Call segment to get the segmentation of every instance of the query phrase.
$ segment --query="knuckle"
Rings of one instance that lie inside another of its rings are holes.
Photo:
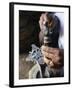
[[[47,65],[50,63],[50,59],[49,61],[45,56],[44,61]]]

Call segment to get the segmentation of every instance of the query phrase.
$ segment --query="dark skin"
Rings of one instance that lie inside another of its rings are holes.
[[[58,68],[56,69],[63,67],[64,65],[64,50],[62,49],[56,48],[45,46],[44,45],[40,48],[42,48],[42,52],[44,56],[44,62],[49,66],[52,68]],[[39,22],[40,27],[41,31],[42,31],[46,22],[48,22],[48,17],[47,19],[48,13],[44,13],[42,14],[41,14]],[[52,22],[49,22],[50,27],[52,24]]]
[[[63,49],[55,48],[50,47],[46,46],[42,46],[42,52],[44,56],[44,62],[52,68],[59,68],[63,66],[63,61],[64,57],[62,56],[64,56],[64,52]]]

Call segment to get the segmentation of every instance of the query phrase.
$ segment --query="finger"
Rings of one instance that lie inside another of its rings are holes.
[[[54,63],[60,62],[60,56],[58,55],[52,54],[54,53],[47,52],[42,50],[42,54],[46,57],[51,59]]]
[[[43,22],[45,20],[43,18],[44,14],[41,14],[39,22],[39,24]]]
[[[42,16],[41,15],[39,22],[39,24],[43,24],[43,20],[44,21]]]
[[[41,14],[39,22],[40,28],[42,30],[43,30],[44,24],[43,25],[44,21],[44,14]]]
[[[42,15],[41,13],[40,19],[40,23],[41,21],[44,26],[47,21],[48,21],[47,18],[47,13],[43,13]]]
[[[48,52],[52,52],[53,50],[53,48],[46,46],[43,45],[42,48],[43,51]]]
[[[54,58],[52,60],[54,64],[56,64],[60,62],[60,57],[58,56],[54,56]]]
[[[45,20],[44,26],[46,22],[48,22],[47,14],[49,13],[45,13],[44,16],[44,22]]]
[[[54,67],[54,64],[51,60],[49,64],[49,65],[51,68]]]
[[[41,14],[40,19],[40,20],[44,21],[44,14],[45,13]]]
[[[39,21],[39,25],[41,30],[43,29],[43,23],[40,19]]]
[[[44,61],[48,66],[51,60],[45,57],[44,56]]]
[[[52,59],[54,58],[54,55],[50,53],[43,51],[42,50],[42,54],[46,57]]]
[[[61,57],[58,56],[54,58],[53,57],[52,61],[56,67],[60,67],[64,65],[63,60],[64,62],[63,58],[61,61]]]
[[[42,45],[44,46],[41,47],[43,51],[55,54],[56,55],[60,54],[59,53],[59,49],[46,46]]]
[[[50,67],[54,67],[54,63],[49,59],[45,57],[44,58],[44,62]]]

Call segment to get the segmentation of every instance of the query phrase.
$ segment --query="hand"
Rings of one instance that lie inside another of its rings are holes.
[[[39,23],[40,29],[41,30],[39,34],[39,39],[41,46],[43,43],[44,35],[44,31],[46,28],[45,24],[48,22],[48,13],[42,13],[40,17]]]
[[[62,49],[49,47],[47,46],[42,46],[42,52],[44,56],[44,62],[49,66],[52,68],[59,68],[63,66],[64,64],[64,50]]]
[[[53,16],[48,13],[42,13],[40,17],[39,24],[41,30],[44,30],[46,25],[47,26],[49,26],[47,27],[52,28],[55,24]]]
[[[47,28],[49,28],[49,32],[51,32],[52,33],[52,30],[54,30],[54,28],[57,22],[56,20],[57,20],[53,13],[53,15],[49,13],[42,13],[40,17],[40,20],[39,20],[39,26],[40,26],[40,29],[41,31],[39,32],[39,41],[40,41],[40,43],[42,45],[43,44],[43,40],[44,40],[44,34],[45,34],[45,31]],[[51,34],[51,36],[55,36]],[[55,17],[55,18],[54,17]],[[55,29],[56,30],[56,29]],[[57,31],[56,31],[57,32]],[[57,36],[58,36],[58,35]]]
[[[42,14],[41,14],[39,22],[40,28],[42,30],[44,30],[44,26],[48,19],[47,18],[47,14],[49,13],[44,13]]]

